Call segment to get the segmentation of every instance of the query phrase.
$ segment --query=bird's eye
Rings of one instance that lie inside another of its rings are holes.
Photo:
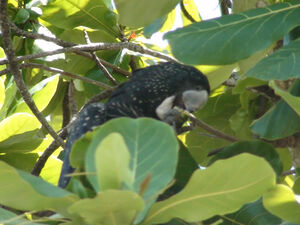
[[[201,90],[200,86],[198,86],[194,89],[198,90]]]

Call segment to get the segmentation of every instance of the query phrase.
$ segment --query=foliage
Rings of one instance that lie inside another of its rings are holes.
[[[299,178],[300,164],[300,103],[300,2],[279,0],[258,1],[248,0],[234,0],[231,14],[208,20],[201,18],[194,0],[151,1],[143,0],[52,0],[47,1],[37,0],[10,1],[1,0],[0,9],[7,2],[7,16],[13,24],[10,37],[6,37],[0,32],[0,203],[0,224],[109,224],[145,224],[253,224],[257,225],[274,224],[300,224]],[[133,119],[119,118],[110,121],[83,136],[74,144],[70,160],[76,170],[66,191],[56,186],[61,166],[60,154],[62,147],[58,148],[47,161],[38,178],[30,174],[38,159],[52,143],[53,138],[41,124],[25,102],[16,84],[5,59],[5,37],[11,39],[16,55],[28,57],[19,61],[24,82],[36,105],[53,129],[58,132],[70,122],[70,116],[101,91],[126,81],[132,70],[174,57],[184,63],[195,66],[207,75],[211,85],[212,93],[205,107],[195,114],[196,118],[205,122],[222,133],[238,139],[233,144],[222,136],[199,127],[177,136],[170,126],[154,119],[146,118]],[[86,44],[91,46],[90,42],[106,44],[119,43],[121,47],[108,47],[92,56],[90,51],[70,51],[70,46]],[[147,38],[162,31],[170,46],[164,48],[148,43]],[[114,79],[107,79],[107,73],[100,69],[93,57],[98,57]],[[179,18],[184,26],[173,30],[173,26]],[[49,52],[57,48],[58,44],[62,49],[59,55]],[[137,48],[128,50],[128,42],[136,43]],[[176,5],[181,5],[181,12],[175,9]],[[50,40],[40,34],[55,37]],[[141,49],[150,49],[147,55]],[[50,53],[36,57],[41,52]],[[232,75],[233,70],[237,76]]]

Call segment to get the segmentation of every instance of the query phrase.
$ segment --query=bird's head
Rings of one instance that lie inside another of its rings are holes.
[[[184,65],[180,65],[175,69],[173,70],[175,79],[172,79],[174,84],[172,84],[174,91],[172,95],[167,98],[157,107],[156,112],[159,118],[163,120],[168,116],[170,111],[176,106],[182,109],[184,109],[190,112],[194,112],[198,110],[204,106],[208,99],[210,92],[210,88],[209,83],[205,75],[203,75],[200,71],[193,67]]]

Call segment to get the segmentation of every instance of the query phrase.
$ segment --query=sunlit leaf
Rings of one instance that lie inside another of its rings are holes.
[[[136,28],[151,24],[153,22],[157,19],[167,14],[175,7],[179,0],[171,0],[167,1],[155,0],[150,1],[146,0],[115,0],[116,7],[118,11],[119,15],[119,22],[123,25]]]
[[[272,169],[264,159],[248,154],[242,154],[233,158],[219,161],[214,164],[205,170],[199,170],[195,171],[185,188],[180,192],[167,200],[156,203],[152,206],[143,224],[164,223],[175,217],[180,218],[188,222],[199,221],[209,218],[215,215],[223,214],[232,212],[238,209],[247,202],[256,200],[269,189],[275,185],[275,175]]]
[[[263,203],[266,209],[272,213],[273,214],[287,221],[299,224],[300,222],[300,203],[296,201],[296,197],[292,190],[287,186],[285,185],[279,184],[274,187],[264,195],[263,199]]]

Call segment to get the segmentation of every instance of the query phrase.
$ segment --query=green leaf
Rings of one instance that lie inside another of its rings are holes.
[[[296,201],[296,199],[295,195],[291,189],[287,186],[280,184],[274,187],[266,193],[264,194],[263,199],[263,203],[266,209],[272,213],[273,214],[287,221],[299,224],[300,222],[300,203]]]
[[[272,140],[281,138],[289,136],[295,133],[300,130],[300,117],[285,101],[281,100],[262,117],[254,122],[251,127],[252,131],[258,135],[263,138]],[[291,89],[291,94],[295,96],[300,96],[300,80],[296,80]]]
[[[8,117],[0,122],[0,143],[15,135],[22,134],[26,132],[35,130],[40,128],[41,126],[40,122],[33,116],[27,113],[16,113]]]
[[[46,108],[56,91],[59,79],[59,75],[56,75],[43,80],[32,88],[30,89],[30,93],[33,94],[33,99],[39,111],[41,111]],[[21,101],[17,106],[15,110],[15,112],[25,112],[32,113],[31,111],[27,105],[24,101],[25,100],[21,100]]]
[[[14,81],[10,80],[6,88],[5,93],[5,100],[1,109],[0,110],[0,120],[4,119],[7,115],[7,110],[8,112],[10,105],[11,107],[11,103],[15,100],[17,91],[16,83],[15,85]]]
[[[103,29],[107,32],[116,36],[117,37],[119,33],[116,24],[116,20],[117,15],[113,12],[108,9],[103,1],[93,0],[83,0],[79,1],[75,0],[58,0],[49,2],[46,6],[42,7],[43,11],[41,18],[51,24],[63,29],[72,29],[76,27],[83,26],[95,29]]]
[[[155,0],[150,1],[146,0],[115,0],[116,7],[118,11],[119,15],[119,23],[133,28],[142,27],[148,25],[152,23],[157,19],[162,17],[169,13],[177,4],[180,0],[171,0],[167,1]]]
[[[246,76],[253,77],[264,80],[286,80],[292,78],[300,78],[300,39],[298,39],[283,47],[276,51],[271,55],[269,57],[265,58],[259,62],[247,72]]]
[[[297,97],[292,95],[288,92],[284,91],[277,86],[275,82],[276,81],[270,81],[269,85],[274,89],[276,95],[280,96],[300,117],[300,97]]]
[[[146,118],[135,119],[125,118],[118,118],[109,121],[95,130],[95,134],[91,143],[89,146],[85,163],[86,171],[93,174],[96,172],[95,157],[95,152],[100,142],[109,134],[114,132],[118,133],[122,136],[131,155],[130,168],[134,174],[134,179],[133,190],[138,193],[140,189],[140,185],[150,174],[152,175],[150,184],[143,198],[148,199],[159,194],[162,189],[171,181],[175,174],[178,154],[178,143],[174,132],[170,126],[157,120]],[[97,177],[91,174],[88,178],[97,192],[100,190],[98,183]]]
[[[84,199],[79,201],[72,205],[69,209],[70,213],[76,213],[85,219],[87,224],[102,225],[131,225],[137,213],[143,209],[144,203],[141,197],[136,194],[136,193],[128,191],[110,190],[106,190],[98,193],[96,197],[92,199]]]
[[[232,145],[227,146],[220,152],[215,155],[210,161],[210,163],[212,163],[218,160],[222,159],[226,159],[239,154],[247,152],[248,153],[258,156],[262,157],[268,162],[269,162],[272,167],[278,176],[280,176],[283,170],[283,166],[280,160],[279,156],[275,150],[275,148],[271,145],[262,141],[256,140],[258,141],[243,141],[231,144]]]
[[[208,65],[225,64],[231,64],[242,59],[244,59],[259,51],[267,48],[275,41],[279,39],[293,28],[300,24],[300,5],[299,1],[293,1],[274,5],[264,8],[259,8],[242,13],[225,16],[214,20],[210,20],[192,24],[183,28],[167,33],[164,37],[168,40],[175,57],[181,61],[188,64],[204,64]]]
[[[147,210],[157,197],[171,181],[175,175],[178,156],[178,143],[173,129],[168,125],[160,121],[148,118],[130,119],[132,118],[118,118],[109,121],[95,130],[93,139],[88,148],[85,160],[85,164],[86,172],[88,172],[88,178],[97,193],[100,189],[96,175],[95,152],[100,142],[108,135],[112,133],[119,133],[123,138],[130,153],[130,169],[134,178],[132,187],[128,186],[123,186],[122,189],[129,189],[134,191],[137,193],[143,192],[143,197],[147,203],[143,212],[138,216],[137,220],[140,221]],[[149,179],[149,183],[145,189],[141,188],[142,184]]]
[[[31,225],[38,225],[38,223],[34,223],[21,217],[21,216],[13,213],[9,211],[2,208],[0,208],[0,224],[7,225],[18,225],[22,224]],[[24,217],[25,217],[25,213],[23,216]]]
[[[29,19],[30,15],[30,14],[27,9],[22,8],[20,9],[19,9],[14,19],[14,22],[18,24],[22,24],[26,22]]]
[[[258,201],[244,205],[240,210],[232,214],[231,214],[223,216],[222,217],[224,221],[218,225],[224,225],[241,224],[262,225],[268,225],[281,224],[282,220],[268,212],[263,206],[262,201],[260,198]]]
[[[0,143],[0,152],[5,153],[15,153],[28,152],[32,151],[38,147],[42,142],[43,141],[43,137],[39,136],[40,134],[39,135],[40,129],[35,129],[37,130],[28,131],[21,134],[14,135],[1,142]]]
[[[2,155],[1,154],[0,159],[3,161],[16,168],[27,172],[31,172],[31,169],[32,171],[34,165],[39,157],[40,156],[36,153],[29,153],[25,154],[17,153],[12,153],[8,154]]]
[[[77,200],[76,196],[64,190],[45,182],[40,178],[33,176],[22,171],[18,171],[4,162],[0,161],[0,204],[17,209],[22,210],[45,210],[54,209],[63,214],[64,215],[68,215],[67,208]]]
[[[101,190],[114,189],[119,189],[124,182],[127,186],[132,186],[133,180],[133,175],[129,168],[130,158],[130,154],[122,136],[117,133],[112,133],[105,137],[102,141],[98,146],[95,155],[96,166],[97,170],[97,174],[99,185]]]
[[[207,219],[215,215],[229,213],[237,210],[246,203],[256,200],[270,188],[275,185],[275,175],[272,169],[264,159],[248,154],[242,154],[233,158],[216,162],[216,163],[204,170],[200,170],[195,171],[190,180],[184,189],[176,195],[167,200],[156,203],[152,206],[143,224],[164,223],[175,217],[182,219],[188,222],[193,222]]]
[[[300,192],[300,177],[297,177],[295,181],[293,187],[293,191],[296,193],[294,194],[298,194],[299,196]]]

